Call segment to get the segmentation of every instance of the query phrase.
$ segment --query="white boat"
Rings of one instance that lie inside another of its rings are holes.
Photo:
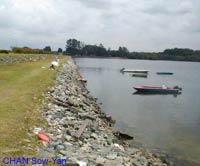
[[[127,69],[123,68],[119,71],[123,72],[127,72],[138,73],[148,73],[150,71],[148,70],[133,69]]]

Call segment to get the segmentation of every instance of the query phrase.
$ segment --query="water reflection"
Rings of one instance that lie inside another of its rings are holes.
[[[143,92],[137,91],[133,93],[133,95],[137,95],[150,96],[156,95],[160,96],[158,95],[163,96],[170,95],[176,97],[182,93],[174,94],[172,94],[168,93],[170,94],[165,93],[167,94],[157,93],[153,93]]]

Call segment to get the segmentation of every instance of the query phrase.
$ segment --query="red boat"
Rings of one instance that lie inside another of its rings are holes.
[[[162,87],[158,87],[144,86],[140,86],[132,87],[135,89],[139,92],[143,93],[156,94],[180,94],[182,89],[177,86],[170,88],[171,87],[166,87],[164,84]]]

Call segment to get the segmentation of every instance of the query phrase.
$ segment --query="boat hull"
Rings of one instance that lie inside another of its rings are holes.
[[[155,87],[134,87],[134,90],[135,88],[138,92],[142,93],[146,93],[147,95],[147,93],[152,94],[179,94],[181,93],[180,89],[170,88]]]
[[[145,73],[135,73],[131,75],[134,77],[140,77],[147,78],[148,75]]]
[[[119,71],[123,72],[127,72],[136,73],[148,73],[150,71],[146,70],[132,69],[127,69],[123,68]]]
[[[171,72],[157,72],[158,75],[173,75],[173,73]]]
[[[136,73],[148,73],[150,71],[137,70],[123,70],[123,72],[127,72]]]

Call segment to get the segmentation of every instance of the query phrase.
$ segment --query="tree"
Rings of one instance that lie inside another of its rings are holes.
[[[186,49],[177,48],[173,48],[175,49],[168,49],[164,50],[163,54],[165,55],[174,56],[190,56],[195,52],[193,50],[185,48]]]
[[[43,50],[49,52],[51,52],[51,47],[50,46],[46,46]]]
[[[127,48],[126,47],[122,47],[120,46],[118,50],[118,56],[123,57],[127,57],[129,54],[129,52]]]
[[[66,46],[66,53],[68,53],[72,55],[80,54],[81,53],[81,49],[82,49],[84,44],[81,42],[75,39],[69,39],[68,41],[67,39]]]
[[[62,48],[58,48],[58,52],[57,50],[58,53],[62,53]]]

